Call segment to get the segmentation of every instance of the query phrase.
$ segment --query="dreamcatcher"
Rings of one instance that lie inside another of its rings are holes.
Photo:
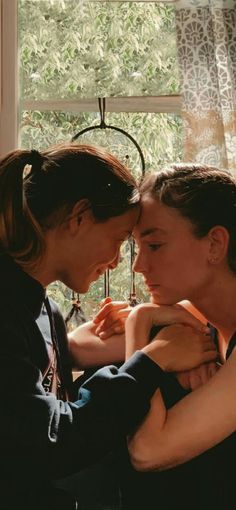
[[[136,155],[138,155],[139,164],[141,167],[141,178],[143,178],[145,171],[145,160],[141,149],[136,140],[126,131],[116,126],[112,125],[106,124],[105,119],[106,98],[98,98],[98,103],[100,115],[100,124],[89,126],[81,130],[72,137],[72,142],[85,135],[92,134],[93,138],[89,139],[89,143],[95,144],[94,139],[95,141],[94,133],[102,133],[102,136],[98,136],[98,145],[108,148],[111,153],[116,154],[118,158],[126,164],[130,163],[130,156],[127,150],[127,144],[122,144],[121,137],[127,141],[131,146],[133,153],[136,152],[132,160],[137,161]],[[65,320],[68,327],[72,320],[74,325],[77,326],[87,321],[81,305],[79,294],[72,291],[72,307]],[[135,278],[135,274],[132,268],[135,255],[135,245],[133,239],[128,240],[129,245],[130,259],[130,281],[129,302],[130,306],[135,306],[138,302],[136,295]],[[110,272],[108,268],[104,275],[104,298],[110,296]],[[108,144],[104,139],[104,132],[100,130],[107,130],[106,133],[111,132],[118,134],[118,137],[114,143],[114,136],[112,141],[108,137]],[[122,155],[121,146],[125,150]]]

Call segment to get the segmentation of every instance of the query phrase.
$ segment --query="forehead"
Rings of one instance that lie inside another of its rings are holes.
[[[137,223],[138,220],[140,215],[140,206],[138,205],[119,216],[110,218],[106,223],[107,227],[110,229],[115,233],[123,233],[127,235],[131,235],[134,228]]]
[[[174,231],[179,232],[186,228],[190,229],[191,223],[185,218],[175,209],[167,206],[163,204],[158,200],[147,196],[142,199],[141,206],[141,211],[138,223],[136,224],[134,229],[133,234],[135,238],[142,237],[146,236],[152,233],[163,235],[168,235]]]

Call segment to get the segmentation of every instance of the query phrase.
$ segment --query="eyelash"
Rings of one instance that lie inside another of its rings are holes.
[[[155,243],[157,244],[149,244],[149,247],[151,251],[157,251],[162,245],[163,244],[159,244]]]

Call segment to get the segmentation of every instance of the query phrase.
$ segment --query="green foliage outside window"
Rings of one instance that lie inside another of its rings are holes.
[[[19,0],[19,18],[21,61],[21,97],[29,99],[46,99],[52,97],[68,98],[152,95],[165,94],[175,94],[179,91],[178,68],[176,54],[174,8],[168,4],[141,2],[111,2],[80,0]]]

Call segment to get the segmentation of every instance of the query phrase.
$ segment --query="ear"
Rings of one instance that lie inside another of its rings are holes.
[[[208,232],[209,246],[208,262],[211,264],[216,264],[222,261],[226,258],[228,250],[229,242],[230,238],[228,230],[222,226],[215,226]]]
[[[82,225],[89,223],[90,225],[93,218],[92,212],[90,206],[90,202],[86,199],[82,199],[76,203],[73,208],[71,212],[70,216],[68,220],[68,226],[69,230],[72,235],[76,235],[78,231],[79,230],[80,230]]]

